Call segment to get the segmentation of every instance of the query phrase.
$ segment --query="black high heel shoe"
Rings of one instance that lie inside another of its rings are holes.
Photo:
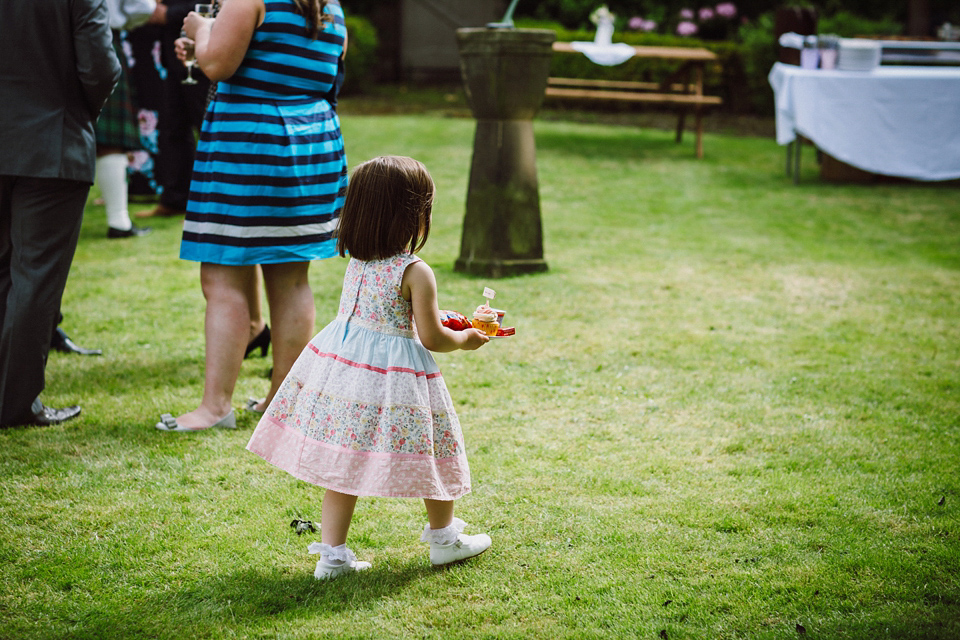
[[[266,357],[268,353],[271,340],[271,335],[269,326],[265,325],[264,329],[252,340],[247,345],[244,358],[250,357],[248,356],[259,347],[260,351],[260,357]]]

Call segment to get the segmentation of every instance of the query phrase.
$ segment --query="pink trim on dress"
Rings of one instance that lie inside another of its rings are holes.
[[[341,448],[329,447],[305,437],[302,433],[265,416],[259,424],[246,448],[275,466],[306,482],[349,495],[389,497],[424,498],[439,500],[454,500],[470,492],[470,486],[461,484],[460,479],[469,479],[469,467],[465,455],[441,460],[415,454],[375,454],[371,452],[356,452]]]
[[[318,348],[310,342],[308,346],[317,356],[330,358],[340,363],[357,368],[371,371],[383,374],[394,372],[413,374],[418,377],[425,377],[429,379],[437,378],[442,376],[441,372],[430,373],[417,371],[411,368],[395,367],[381,368],[348,360],[332,353],[320,352]]]

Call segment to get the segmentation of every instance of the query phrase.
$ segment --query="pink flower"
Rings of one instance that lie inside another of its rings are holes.
[[[130,164],[130,168],[135,171],[141,170],[147,163],[150,159],[150,155],[145,151],[134,151],[132,154],[133,158]]]
[[[698,29],[697,25],[692,22],[688,21],[683,21],[678,24],[676,29],[676,33],[681,36],[689,36],[693,35],[697,33]]]
[[[694,13],[690,8],[685,8],[680,11],[679,15],[681,20],[688,21],[694,19]]]
[[[121,47],[130,68],[135,67],[135,60],[133,54],[132,45],[125,38],[122,42]]]
[[[141,135],[149,135],[156,131],[158,122],[157,113],[154,111],[145,109],[141,109],[138,113],[139,128]]]
[[[700,21],[706,21],[711,20],[714,16],[714,10],[708,7],[704,7],[699,10],[698,15]]]
[[[726,18],[730,18],[734,17],[737,13],[737,9],[733,2],[724,2],[719,4],[715,6],[716,13],[721,16]]]
[[[635,30],[647,32],[650,32],[656,29],[657,23],[651,20],[646,20],[638,16],[634,16],[629,22],[629,28]]]

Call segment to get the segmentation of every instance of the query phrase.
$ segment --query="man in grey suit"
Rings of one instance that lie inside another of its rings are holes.
[[[45,406],[38,398],[45,385],[44,371],[52,335],[58,319],[61,300],[80,231],[83,210],[95,170],[95,145],[94,122],[120,76],[120,66],[113,49],[105,0],[0,0],[0,425],[50,425],[69,420],[80,413],[80,406],[57,409]]]

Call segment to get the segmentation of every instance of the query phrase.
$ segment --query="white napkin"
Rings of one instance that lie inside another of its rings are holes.
[[[804,49],[804,44],[805,36],[803,36],[794,32],[788,32],[782,34],[779,39],[779,45],[787,48],[800,49]]]
[[[593,42],[575,41],[570,43],[573,49],[586,55],[590,60],[596,64],[606,66],[612,66],[620,64],[624,62],[635,55],[634,47],[625,43],[618,43],[607,45],[598,45]]]

